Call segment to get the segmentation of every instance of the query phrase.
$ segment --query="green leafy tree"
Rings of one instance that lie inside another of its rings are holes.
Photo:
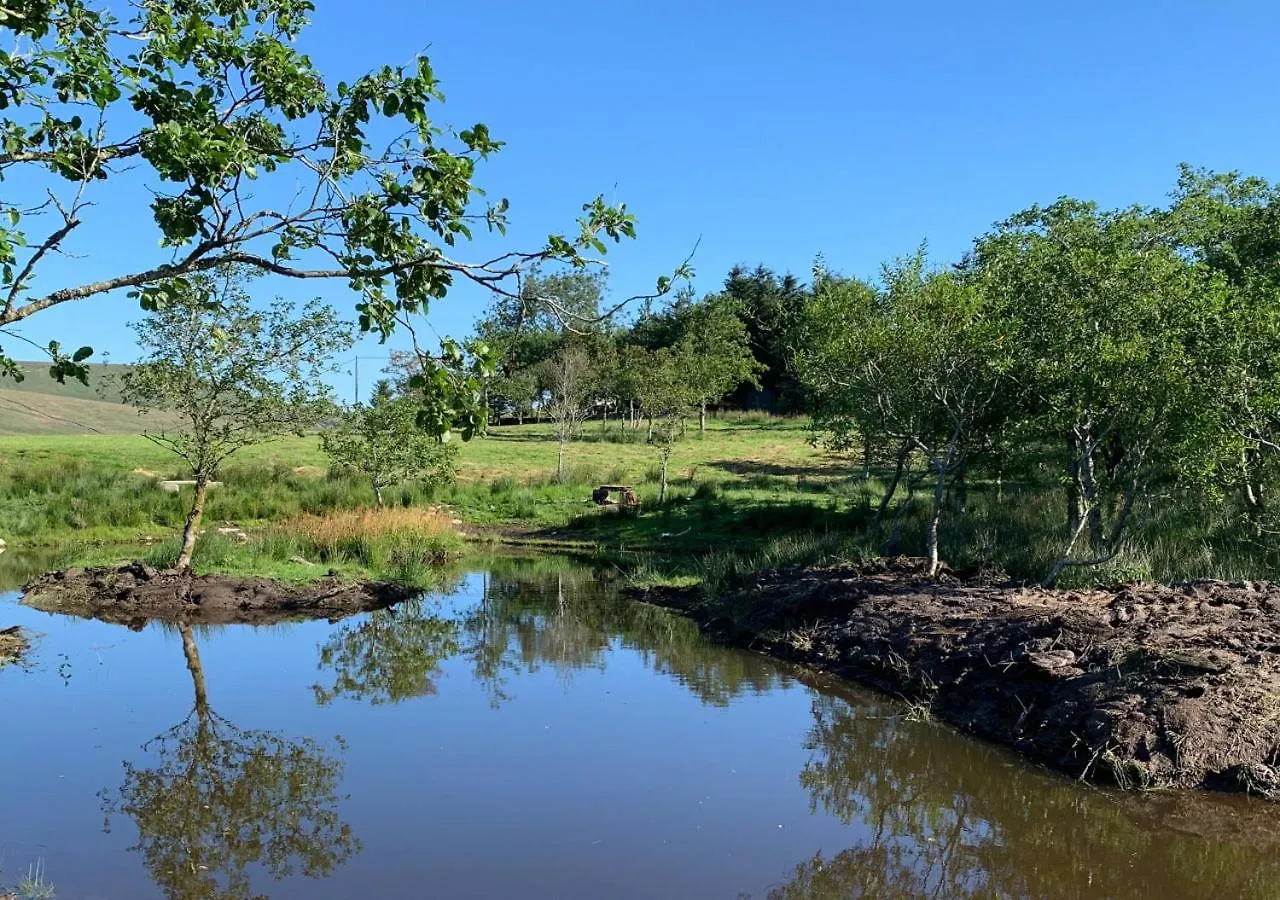
[[[243,448],[290,433],[301,434],[332,413],[331,390],[320,379],[335,355],[351,346],[350,331],[329,307],[313,300],[300,309],[290,302],[278,300],[265,309],[254,309],[239,271],[202,274],[170,289],[166,300],[133,327],[145,357],[121,378],[121,399],[143,410],[158,410],[176,425],[159,431],[148,431],[145,437],[181,457],[191,469],[194,485],[192,503],[183,529],[181,549],[174,567],[188,570],[194,553],[210,481],[225,460]]]
[[[727,301],[718,297],[711,297],[691,307],[682,322],[682,333],[675,350],[681,361],[692,399],[699,411],[699,433],[705,433],[707,405],[720,400],[743,384],[758,385],[758,376],[765,366],[752,355],[746,327]]]
[[[885,268],[882,292],[858,281],[827,279],[819,284],[806,313],[795,365],[813,405],[813,422],[833,449],[842,450],[879,433],[900,446],[899,465],[889,492],[895,491],[907,453],[919,452],[925,457],[934,482],[926,530],[926,556],[930,575],[938,570],[940,531],[946,489],[1004,412],[1000,399],[1007,388],[1008,344],[1002,333],[1002,322],[990,315],[985,296],[972,281],[950,272],[927,272],[923,252]]]
[[[383,381],[375,390],[368,406],[361,405],[344,413],[337,426],[321,433],[322,445],[337,469],[356,473],[369,481],[376,506],[382,507],[384,489],[411,479],[425,480],[433,484],[443,484],[452,480],[456,471],[457,446],[422,430],[418,422],[419,405],[408,399],[394,396],[389,385]]]
[[[1271,486],[1280,474],[1280,345],[1280,189],[1263,180],[1232,173],[1215,173],[1183,167],[1168,220],[1179,247],[1225,281],[1224,303],[1214,312],[1215,340],[1198,339],[1196,351],[1200,364],[1213,370],[1204,380],[1215,401],[1210,406],[1219,416],[1216,466],[1203,467],[1238,498],[1256,533],[1275,532],[1274,511],[1268,501]]]
[[[698,392],[690,383],[691,372],[685,361],[675,349],[661,348],[654,351],[642,351],[632,357],[632,362],[643,375],[636,385],[641,406],[649,421],[649,439],[658,447],[660,483],[659,503],[665,503],[668,486],[669,465],[684,422],[695,408]]]
[[[531,410],[540,388],[546,390],[549,361],[568,345],[581,343],[584,337],[600,333],[610,312],[601,310],[605,280],[602,273],[582,270],[546,273],[536,269],[525,278],[518,293],[497,296],[484,317],[476,323],[476,332],[492,350],[495,361],[495,377],[488,382],[488,407],[499,414],[514,414],[522,421],[526,410]]]
[[[1068,516],[1066,541],[1045,582],[1052,585],[1066,568],[1103,564],[1119,555],[1137,502],[1155,483],[1206,465],[1205,450],[1218,445],[1211,375],[1219,312],[1228,298],[1220,276],[1182,254],[1168,232],[1164,217],[1139,209],[1105,212],[1089,203],[1066,199],[1044,208],[1034,207],[1013,217],[978,242],[973,264],[1009,329],[1009,339],[1016,348],[1012,373],[1027,404],[1019,413],[1027,428],[1021,444],[1029,453],[1046,444],[1063,447]]]
[[[762,264],[753,269],[735,266],[726,277],[722,295],[730,301],[747,329],[749,347],[760,368],[757,382],[744,380],[736,398],[741,404],[760,403],[772,411],[784,413],[801,413],[807,409],[802,389],[790,367],[791,352],[790,335],[800,321],[809,292],[795,276],[789,274],[780,276]]]
[[[595,398],[597,379],[593,358],[585,347],[577,345],[563,346],[552,358],[543,362],[539,368],[540,380],[545,386],[545,407],[553,423],[557,445],[556,479],[563,479],[566,451],[580,424],[586,417]]]
[[[525,419],[534,414],[534,402],[537,397],[538,389],[536,373],[532,370],[520,370],[508,375],[497,375],[490,379],[487,385],[488,397],[488,408],[499,416],[507,415],[515,417],[518,424],[523,424]]]
[[[442,297],[458,279],[503,296],[518,295],[523,274],[540,265],[595,266],[609,243],[635,236],[634,216],[622,205],[587,202],[575,227],[528,250],[512,250],[475,263],[452,255],[477,227],[505,234],[509,202],[478,203],[477,164],[502,147],[483,123],[456,131],[442,126],[440,82],[425,56],[332,85],[305,53],[310,0],[158,0],[122,5],[103,0],[9,3],[3,8],[0,35],[13,50],[0,57],[0,176],[20,185],[0,206],[0,331],[55,307],[127,289],[154,306],[194,275],[234,264],[282,279],[333,279],[355,292],[360,329],[383,337]],[[93,280],[76,280],[68,268],[54,284],[45,264],[57,254],[92,251],[92,228],[149,217],[155,232],[137,235],[136,247],[160,245],[161,253],[127,253]],[[454,394],[443,406],[476,414],[483,397],[473,380],[426,376],[415,387]],[[87,378],[88,347],[70,356],[51,343],[54,376]],[[425,366],[450,371],[448,350],[443,359],[422,351]],[[650,297],[669,291],[672,278],[662,277]]]

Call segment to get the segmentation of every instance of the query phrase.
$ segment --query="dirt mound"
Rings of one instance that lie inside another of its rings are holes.
[[[858,567],[787,569],[760,574],[753,586],[728,598],[707,603],[688,594],[658,600],[679,606],[728,639],[867,683],[926,707],[934,716],[978,735],[1014,747],[1036,759],[1081,778],[1132,787],[1197,787],[1245,791],[1280,799],[1280,586],[1266,583],[1199,581],[1167,586],[1138,584],[1088,591],[1050,591],[989,576],[928,578],[917,560],[898,559]]]
[[[140,628],[150,619],[209,624],[260,624],[305,618],[340,619],[356,613],[388,607],[416,595],[414,589],[385,582],[346,582],[327,576],[311,584],[289,584],[262,578],[243,578],[220,575],[192,575],[154,569],[140,562],[117,568],[71,569],[40,576],[24,586],[22,603],[43,610],[77,615]]]
[[[20,628],[15,626],[0,630],[0,668],[8,663],[18,661],[26,651],[29,645]]]

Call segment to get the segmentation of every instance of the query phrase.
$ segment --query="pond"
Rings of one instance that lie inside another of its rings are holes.
[[[41,613],[18,605],[15,591],[0,602],[0,625],[21,624],[41,635],[27,665],[0,670],[0,884],[11,883],[41,860],[61,900],[148,900],[152,898],[578,898],[1113,897],[1271,897],[1280,895],[1279,813],[1268,805],[1239,798],[1115,794],[1088,789],[912,715],[897,702],[702,639],[691,622],[626,598],[590,570],[558,558],[498,558],[466,567],[445,589],[400,607],[336,622],[184,629],[155,622],[131,628]]]

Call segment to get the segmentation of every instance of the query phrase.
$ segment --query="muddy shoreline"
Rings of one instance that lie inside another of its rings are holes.
[[[1280,800],[1280,584],[1200,581],[1170,586],[1135,584],[1085,591],[1051,591],[990,576],[927,578],[918,561],[898,558],[853,567],[792,568],[760,573],[753,584],[730,596],[708,602],[697,590],[647,590],[641,598],[689,614],[713,637],[857,681],[909,701],[917,710],[982,738],[1013,747],[1030,758],[1083,780],[1129,788],[1193,788],[1244,792]]]
[[[354,614],[390,607],[419,593],[418,589],[386,582],[350,581],[329,575],[309,584],[290,584],[263,578],[219,575],[195,575],[155,569],[141,562],[118,567],[75,568],[38,576],[25,585],[21,603],[38,609],[98,619],[138,629],[152,619],[193,624],[264,624],[301,619],[323,618],[335,621]]]

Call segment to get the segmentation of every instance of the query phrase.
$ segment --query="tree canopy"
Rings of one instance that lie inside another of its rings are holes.
[[[351,346],[351,334],[329,306],[313,300],[301,307],[280,298],[264,310],[255,307],[246,288],[243,270],[228,269],[199,275],[170,290],[169,299],[133,326],[145,358],[122,377],[121,398],[143,410],[156,410],[169,416],[174,425],[145,434],[150,440],[180,456],[191,468],[195,491],[176,566],[189,567],[201,519],[207,487],[219,467],[228,457],[248,446],[289,433],[302,434],[334,411],[330,388],[320,377],[331,367],[334,354]]]
[[[572,229],[549,235],[542,245],[467,261],[454,253],[478,228],[505,234],[509,205],[505,198],[482,202],[476,166],[503,146],[482,122],[457,130],[442,123],[442,87],[427,57],[375,69],[349,81],[329,82],[305,53],[310,0],[154,0],[123,6],[103,0],[9,3],[1,12],[0,29],[12,51],[0,55],[0,177],[9,185],[0,212],[0,331],[54,307],[124,290],[151,307],[164,304],[194,276],[235,264],[281,279],[338,281],[354,292],[360,330],[385,337],[464,280],[504,298],[527,296],[526,272],[541,265],[590,270],[610,243],[635,236],[635,219],[625,206],[590,200]],[[54,255],[91,250],[79,236],[113,220],[148,219],[155,230],[134,243],[161,251],[125,253],[103,277],[79,281],[65,268],[55,281],[47,265]],[[431,370],[449,371],[459,348],[449,344],[439,353],[414,343],[426,374],[414,386],[427,393],[458,390],[444,410],[474,416],[482,400],[467,379],[433,378]],[[47,347],[55,378],[87,377],[88,346],[68,355],[55,341]],[[475,344],[476,377],[487,373],[487,348]],[[422,423],[443,432],[452,424],[442,414]],[[660,277],[649,297],[667,293],[673,276]],[[548,297],[545,306],[565,315],[577,314]],[[19,374],[10,357],[0,356],[4,372]],[[110,203],[96,202],[109,185]]]

